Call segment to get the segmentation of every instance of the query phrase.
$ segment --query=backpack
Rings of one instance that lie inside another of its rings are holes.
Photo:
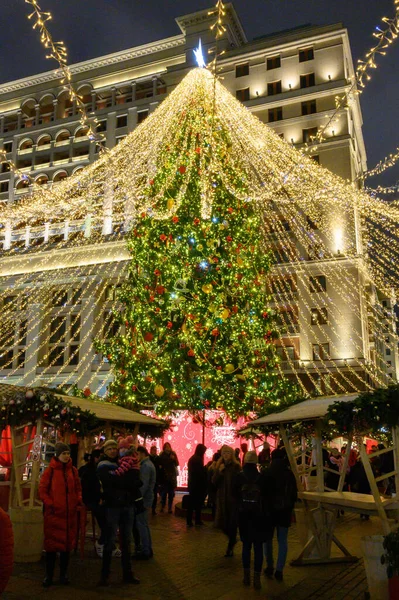
[[[250,482],[248,481],[242,485],[241,490],[241,494],[240,511],[249,514],[260,514],[262,511],[262,500],[261,491],[257,481]]]
[[[286,471],[278,477],[275,483],[275,488],[272,501],[272,509],[275,511],[279,511],[287,509],[292,509],[295,504],[297,496],[297,487],[295,478],[290,471]]]

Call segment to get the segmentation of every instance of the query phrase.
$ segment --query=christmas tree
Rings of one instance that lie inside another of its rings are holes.
[[[262,413],[269,407],[294,398],[294,390],[276,371],[274,319],[266,292],[266,279],[273,259],[262,237],[262,216],[255,198],[250,195],[249,178],[257,175],[243,168],[237,150],[233,145],[229,128],[220,118],[213,78],[207,70],[197,69],[187,76],[182,92],[189,90],[184,109],[170,112],[168,135],[160,136],[161,142],[154,144],[154,161],[148,163],[148,173],[142,173],[140,204],[151,207],[135,213],[128,242],[131,259],[128,279],[119,292],[122,308],[116,316],[121,323],[121,334],[111,340],[96,345],[112,365],[114,379],[109,388],[110,399],[135,408],[151,405],[161,414],[180,409],[195,411],[215,408],[222,409],[233,418],[252,412]]]

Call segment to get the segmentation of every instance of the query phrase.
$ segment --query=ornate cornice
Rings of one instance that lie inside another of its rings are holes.
[[[185,42],[185,36],[179,35],[163,40],[143,45],[94,59],[71,65],[70,69],[73,75],[91,71],[96,69],[110,66],[130,60],[153,54],[167,50],[184,46]],[[0,95],[16,92],[32,86],[40,85],[59,80],[60,76],[57,70],[54,70],[31,77],[21,79],[0,85]]]

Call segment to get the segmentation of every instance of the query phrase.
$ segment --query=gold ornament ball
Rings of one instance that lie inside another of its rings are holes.
[[[165,391],[164,387],[162,386],[163,385],[157,384],[154,389],[154,392],[157,397],[161,397],[164,395]]]
[[[235,368],[233,364],[229,363],[227,365],[226,363],[225,369],[224,369],[226,373],[230,374],[234,372]]]
[[[230,313],[231,312],[227,309],[224,309],[221,313],[221,315],[220,315],[223,320],[225,320],[229,317]]]
[[[174,204],[174,200],[172,199],[168,199],[167,202],[167,209],[170,210],[173,208]]]
[[[202,287],[202,291],[207,294],[211,293],[213,289],[213,288],[212,284],[204,284]]]

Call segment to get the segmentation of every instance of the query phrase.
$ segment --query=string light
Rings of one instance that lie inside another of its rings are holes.
[[[33,7],[33,12],[28,15],[28,19],[34,21],[33,25],[33,29],[38,29],[40,33],[40,40],[44,47],[49,53],[45,58],[55,60],[58,64],[60,73],[62,77],[61,83],[69,93],[70,100],[75,102],[80,115],[80,123],[89,128],[89,138],[99,142],[103,141],[103,137],[99,135],[93,126],[98,124],[97,119],[93,116],[89,118],[83,98],[76,92],[72,83],[72,74],[68,65],[68,54],[66,46],[63,41],[54,41],[52,35],[47,27],[46,23],[52,19],[51,13],[42,11],[37,0],[25,0],[25,2]]]
[[[399,210],[354,188],[296,151],[246,110],[217,82],[214,103],[214,79],[206,69],[192,70],[178,87],[143,124],[131,134],[115,149],[82,172],[56,186],[51,205],[41,193],[22,199],[20,205],[7,207],[0,216],[2,224],[11,223],[13,236],[23,233],[27,225],[36,233],[52,220],[51,228],[61,228],[67,219],[84,230],[90,215],[95,215],[96,223],[104,226],[108,219],[112,219],[112,226],[133,227],[142,212],[166,223],[175,216],[194,177],[201,189],[202,218],[211,226],[220,226],[217,217],[207,218],[213,207],[217,181],[242,204],[254,205],[269,226],[275,222],[276,212],[289,218],[295,239],[302,245],[320,245],[326,253],[335,239],[334,227],[338,216],[345,224],[345,247],[340,250],[351,260],[356,260],[354,213],[358,212],[367,237],[371,237],[378,256],[363,261],[372,269],[372,277],[388,292],[392,280],[383,273],[381,265],[390,264],[399,251],[395,244],[387,244],[387,239],[399,234]],[[320,360],[321,369],[314,368],[321,378],[326,372],[338,386],[359,389],[369,381],[382,382],[383,371],[378,367],[366,366],[354,358],[368,378],[348,365],[350,379],[327,360]],[[76,285],[77,275],[84,277],[86,267],[79,266],[80,239],[70,241],[71,246],[65,262],[57,275],[52,271],[44,272],[43,296],[62,283],[69,269],[70,286]],[[337,273],[337,283],[331,283],[348,303],[359,293],[353,281],[346,286],[348,265],[334,259],[332,267],[323,262],[323,271]],[[307,285],[310,271],[300,257],[289,250],[289,236],[279,221],[276,226],[278,239],[296,270],[302,287]],[[122,261],[113,259],[112,243],[96,251],[101,255],[100,262],[111,261],[104,273],[103,287],[107,279],[119,275],[121,282],[126,276]],[[205,119],[200,120],[201,128],[192,115],[192,106],[202,106],[205,114],[210,115],[215,106],[215,123],[229,132],[230,143],[218,142],[213,124]],[[316,307],[331,306],[331,332],[328,337],[343,342],[344,338],[337,329],[337,323],[345,316],[330,297],[317,299]],[[312,239],[305,234],[306,219],[311,219],[320,230]],[[65,371],[71,360],[55,373],[50,373],[54,359],[45,368],[45,376],[53,380]],[[44,262],[50,267],[51,254],[44,243],[34,250],[40,255],[45,251]],[[301,304],[309,312],[312,307],[304,294],[299,292]],[[32,289],[29,273],[19,275],[19,280]],[[360,349],[361,336],[355,331],[353,346]],[[62,311],[49,309],[45,318],[53,318]],[[284,290],[278,285],[277,299],[284,303]],[[32,255],[28,253],[22,262],[28,270]],[[50,342],[46,333],[41,347],[44,352]],[[239,171],[243,184],[237,188],[235,176]],[[92,367],[88,358],[83,364],[86,372]],[[93,315],[101,304],[93,299]],[[84,339],[95,332],[94,324],[86,333]],[[322,330],[317,323],[318,339],[322,340]],[[311,343],[310,335],[301,332],[307,342]],[[28,357],[33,358],[34,348],[32,344]],[[178,181],[177,194],[170,194]],[[196,238],[194,230],[190,243],[195,244]],[[117,302],[113,302],[113,310],[118,314]],[[269,242],[265,238],[265,249],[270,250]],[[96,326],[100,319],[98,315],[93,319]],[[201,270],[206,270],[207,255]],[[361,314],[355,304],[352,311]],[[280,336],[283,340],[284,331],[281,327]],[[30,371],[29,376],[41,377]]]

